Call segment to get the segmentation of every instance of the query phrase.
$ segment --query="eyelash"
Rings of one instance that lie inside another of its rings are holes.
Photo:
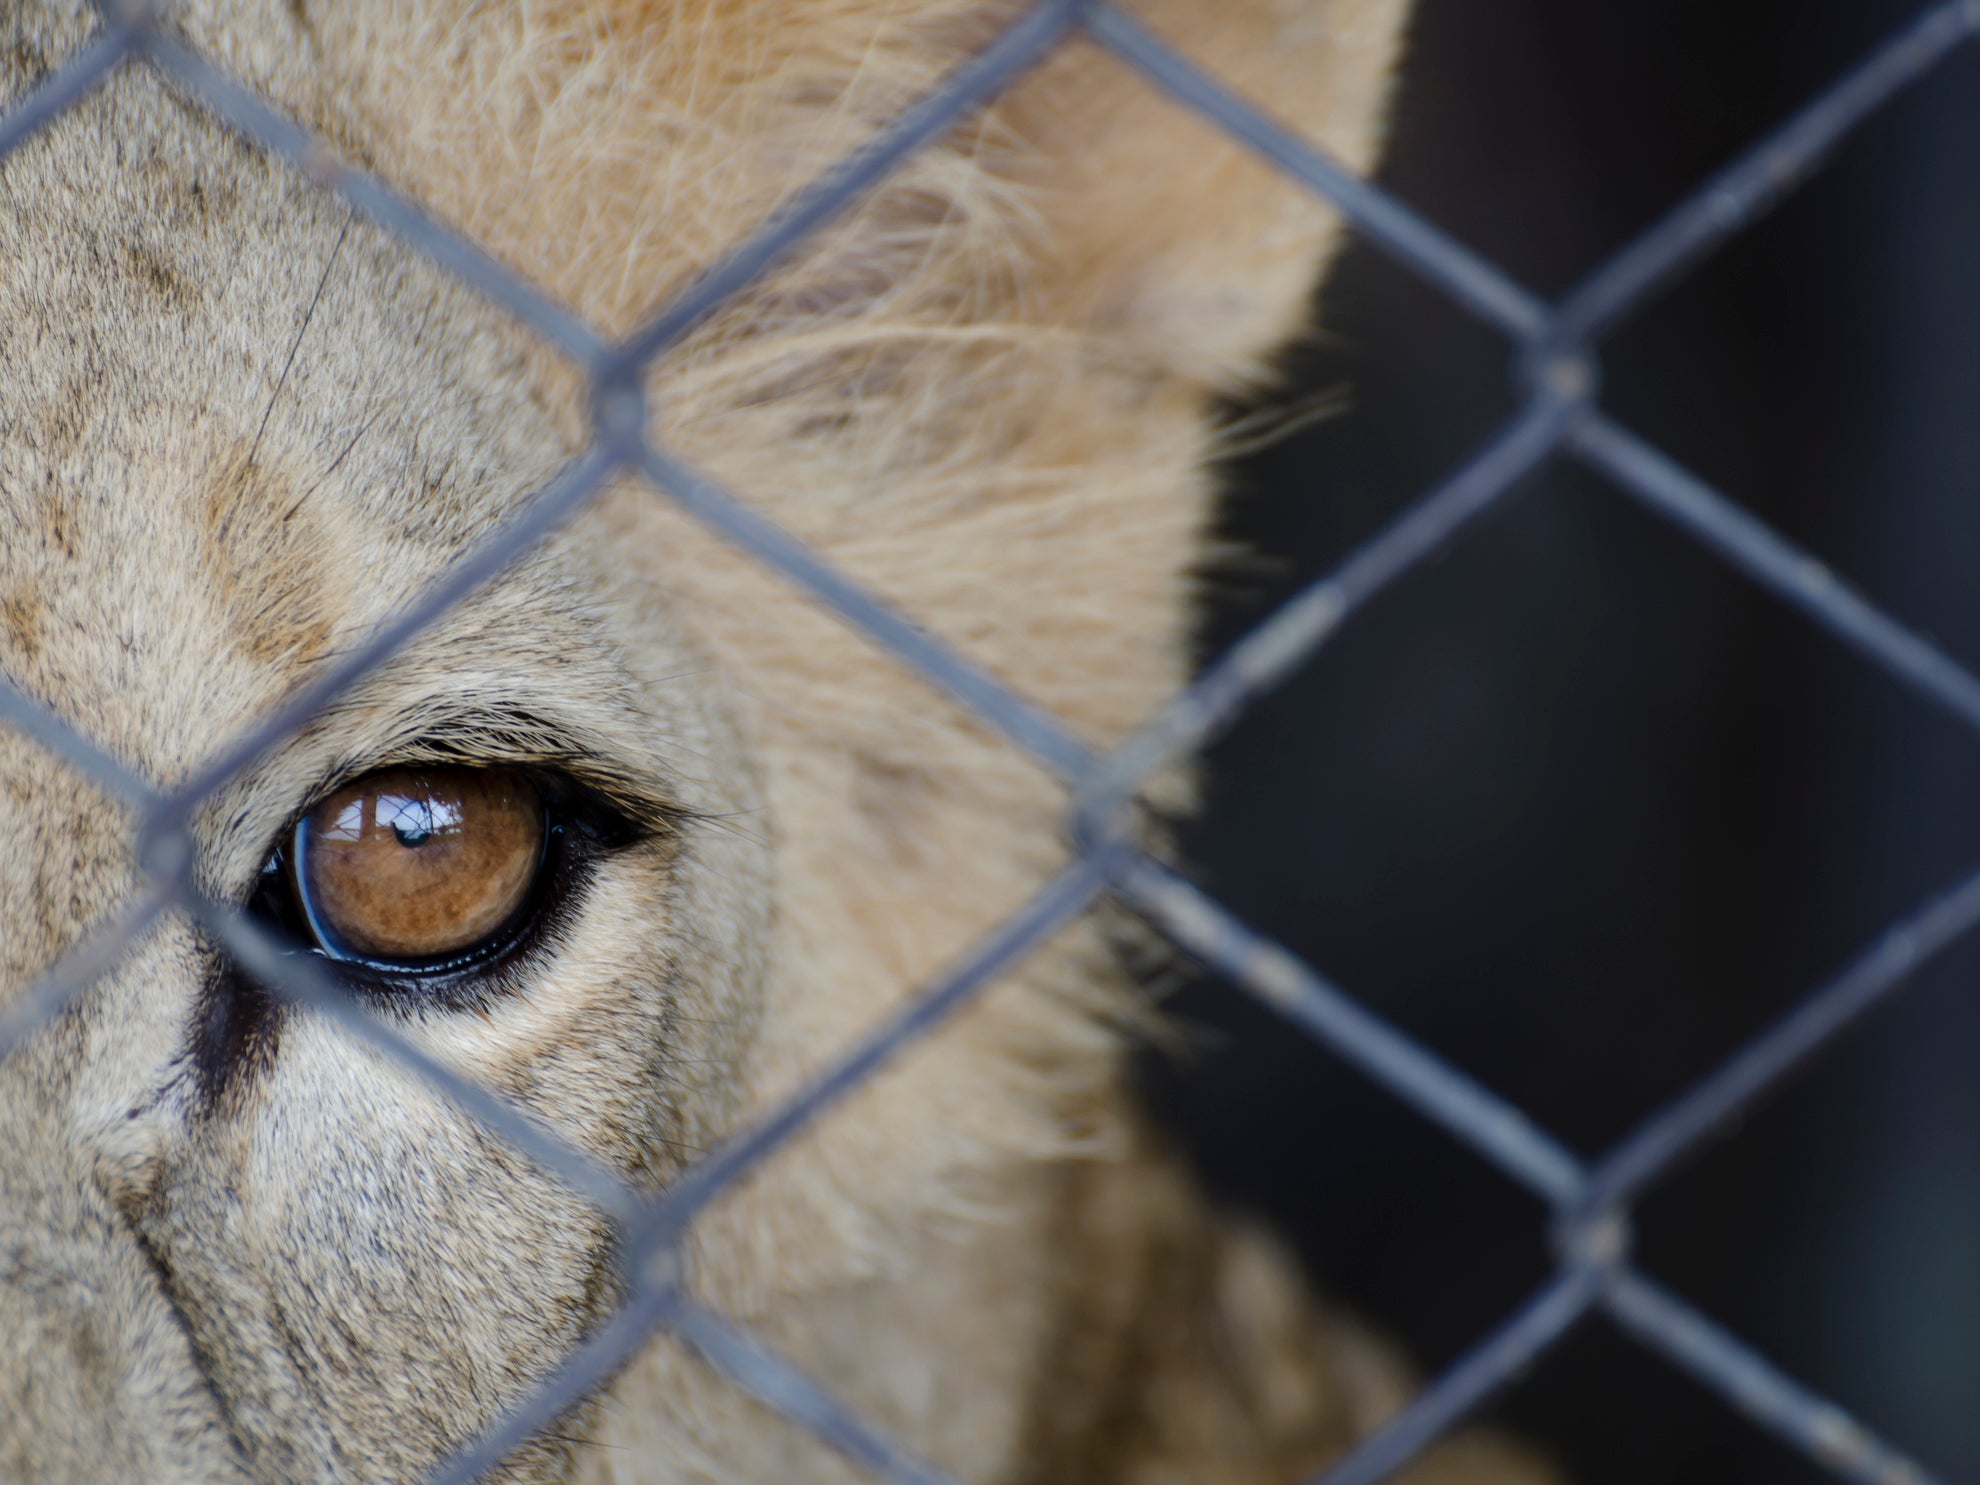
[[[315,938],[303,912],[290,855],[297,822],[291,821],[268,856],[247,908],[286,939],[291,953],[312,955],[369,1003],[397,1012],[431,1009],[453,1012],[480,1010],[522,987],[522,972],[574,917],[599,862],[651,835],[600,792],[558,769],[525,769],[545,805],[546,838],[542,862],[525,902],[497,934],[465,951],[431,963],[397,964],[328,952]],[[298,820],[316,806],[314,801],[297,815]]]

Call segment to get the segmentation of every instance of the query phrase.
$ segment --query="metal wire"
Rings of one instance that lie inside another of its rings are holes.
[[[63,1010],[171,909],[186,910],[277,995],[333,1018],[614,1220],[621,1235],[627,1298],[617,1313],[546,1374],[535,1392],[431,1477],[448,1485],[478,1478],[583,1399],[658,1331],[669,1331],[718,1372],[884,1480],[951,1485],[757,1340],[683,1294],[678,1247],[704,1206],[1106,893],[1533,1192],[1554,1212],[1557,1276],[1318,1485],[1373,1485],[1434,1444],[1596,1312],[1832,1473],[1868,1485],[1925,1485],[1933,1476],[1632,1266],[1630,1207],[1687,1156],[1980,923],[1980,872],[1904,918],[1779,1022],[1593,1162],[1573,1153],[1504,1099],[1431,1052],[1126,840],[1118,819],[1150,775],[1214,735],[1311,658],[1353,616],[1557,454],[1581,461],[1892,677],[1980,731],[1980,679],[1598,407],[1598,339],[1790,192],[1869,116],[1980,35],[1980,0],[1936,4],[1551,306],[1379,187],[1358,178],[1103,0],[1041,0],[861,149],[800,194],[617,346],[161,31],[141,4],[108,7],[97,36],[0,119],[2,156],[136,61],[462,279],[567,354],[592,381],[595,443],[420,597],[166,795],[2,677],[0,718],[136,809],[142,887],[125,910],[50,969],[0,1016],[0,1057]],[[628,469],[958,700],[1068,783],[1073,860],[1026,907],[765,1121],[708,1156],[657,1197],[637,1191],[508,1103],[431,1059],[239,911],[198,897],[190,882],[191,819],[212,794],[580,510],[618,469]],[[856,202],[904,160],[981,107],[1077,33],[1111,52],[1179,106],[1201,115],[1338,210],[1354,230],[1508,338],[1528,402],[1478,454],[1341,565],[1283,606],[1111,755],[1097,756],[1061,724],[932,638],[651,438],[638,372]]]

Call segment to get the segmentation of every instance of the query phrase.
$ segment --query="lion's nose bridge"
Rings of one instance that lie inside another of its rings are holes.
[[[92,1482],[123,1479],[231,1482],[245,1480],[230,1435],[158,1269],[91,1169],[91,1154],[51,1116],[53,1098],[34,1104],[16,1078],[0,1095],[0,1337],[0,1482]]]
[[[137,1061],[119,1051],[159,1038],[140,1010],[133,979],[155,980],[172,947],[154,938],[104,986],[109,998],[77,1005],[0,1062],[0,1483],[133,1480],[234,1482],[246,1480],[222,1412],[204,1378],[163,1272],[118,1205],[141,1192],[145,1139]]]

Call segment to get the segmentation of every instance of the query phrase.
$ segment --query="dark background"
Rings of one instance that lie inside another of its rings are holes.
[[[1184,842],[1204,881],[1243,915],[1591,1156],[1736,1048],[1896,917],[1980,862],[1980,740],[1878,674],[1593,477],[1558,463],[1380,601],[1210,755],[1208,809]],[[1969,664],[1980,660],[1980,52],[1973,47],[1853,138],[1800,194],[1627,324],[1605,352],[1607,407]],[[1647,1270],[1950,1480],[1980,1475],[1980,948],[1953,951],[1710,1152],[1656,1190],[1641,1213],[1640,1255]],[[1540,293],[1555,296],[1921,7],[1892,0],[1423,0],[1384,179],[1391,189]],[[1546,1275],[1545,1214],[1532,1199],[1337,1060],[1215,983],[1198,983],[1172,1003],[1199,1034],[1191,1058],[1149,1062],[1149,1084],[1220,1191],[1280,1222],[1326,1288],[1403,1339],[1426,1367],[1448,1364]],[[1237,465],[1227,529],[1268,560],[1220,572],[1204,653],[1213,653],[1465,459],[1516,405],[1506,345],[1370,248],[1344,258],[1279,410],[1338,389],[1348,410]],[[1511,1393],[1498,1415],[1550,1449],[1580,1485],[1813,1481],[1827,1477],[1597,1319]]]

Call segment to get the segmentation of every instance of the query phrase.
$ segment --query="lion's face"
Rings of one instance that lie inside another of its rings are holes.
[[[192,822],[198,891],[273,926],[423,1051],[499,1093],[638,1187],[655,1189],[794,1085],[1033,890],[1055,865],[1058,792],[1047,775],[647,489],[624,481],[220,786]],[[128,72],[0,165],[0,671],[158,790],[181,786],[301,683],[426,591],[581,448],[584,400],[569,369],[496,310],[140,72]],[[0,1074],[0,1479],[415,1479],[499,1416],[622,1298],[609,1225],[592,1207],[357,1037],[257,987],[190,912],[175,909]],[[1327,227],[1277,192],[1215,217],[1214,239],[1253,208],[1270,229],[1136,259],[1073,186],[1031,179],[1049,130],[1018,112],[932,161],[839,244],[657,367],[649,389],[671,445],[728,478],[839,563],[1101,743],[1119,735],[1175,681],[1201,503],[1202,377],[1231,375],[1290,324]],[[688,1256],[697,1290],[816,1364],[847,1353],[850,1318],[894,1325],[841,1389],[954,1465],[992,1478],[1012,1466],[1038,1337],[1041,1200],[1029,1170],[1104,1145],[1113,1097],[1098,937],[1084,927],[707,1217]],[[848,95],[750,82],[769,8],[654,6],[650,74],[685,183],[579,225],[545,218],[569,174],[508,144],[423,176],[419,143],[502,120],[538,145],[628,128],[609,95],[477,113],[441,88],[415,110],[388,39],[403,7],[354,7],[317,24],[249,6],[196,7],[183,22],[209,48],[603,322],[677,284],[815,162],[778,144],[820,113],[844,130]],[[308,901],[299,825],[381,777],[402,793],[493,780],[520,800],[528,839],[487,920],[404,952]],[[14,731],[0,730],[0,984],[19,989],[125,909],[141,887],[132,810]],[[518,1479],[821,1476],[816,1462],[660,1342],[621,1379],[606,1409],[518,1457]],[[1373,6],[1353,44],[1317,43],[1342,80],[1338,146],[1363,155],[1395,7]],[[86,30],[66,6],[27,6],[0,23],[10,99]],[[970,6],[927,6],[877,104],[936,75],[972,36]],[[484,84],[522,44],[506,16],[435,7],[460,44],[422,54]],[[840,7],[818,22],[824,71],[857,63],[887,7]],[[881,283],[845,270],[878,243],[904,268]],[[733,193],[684,168],[740,154]],[[607,30],[586,67],[652,39]],[[1260,184],[1198,139],[1208,176]],[[628,282],[600,278],[616,243]]]
[[[6,673],[158,786],[183,780],[308,673],[414,598],[553,469],[565,448],[505,326],[337,206],[290,183],[140,80],[8,167],[0,420]],[[9,1437],[8,1479],[60,1475],[65,1446],[105,1464],[100,1478],[170,1475],[165,1426],[194,1449],[217,1414],[260,1474],[296,1480],[416,1475],[560,1353],[615,1299],[606,1229],[593,1212],[379,1055],[315,1017],[285,1009],[228,966],[208,934],[173,914],[76,1009],[4,1068],[4,1328],[26,1361],[3,1411],[29,1411],[41,1346],[76,1349],[74,1406],[33,1415],[75,1421],[78,1438]],[[655,1183],[714,1136],[752,1028],[769,897],[756,790],[701,657],[673,631],[662,592],[631,590],[596,519],[543,546],[225,787],[198,816],[196,878],[205,894],[266,913],[264,873],[312,807],[343,783],[395,767],[518,766],[551,815],[526,940],[467,970],[431,977],[337,971],[418,1044],[515,1100],[611,1165]],[[17,735],[0,738],[6,980],[22,985],[129,901],[134,888],[128,814]],[[186,1370],[188,1345],[203,1382],[156,1399],[147,1379]]]

